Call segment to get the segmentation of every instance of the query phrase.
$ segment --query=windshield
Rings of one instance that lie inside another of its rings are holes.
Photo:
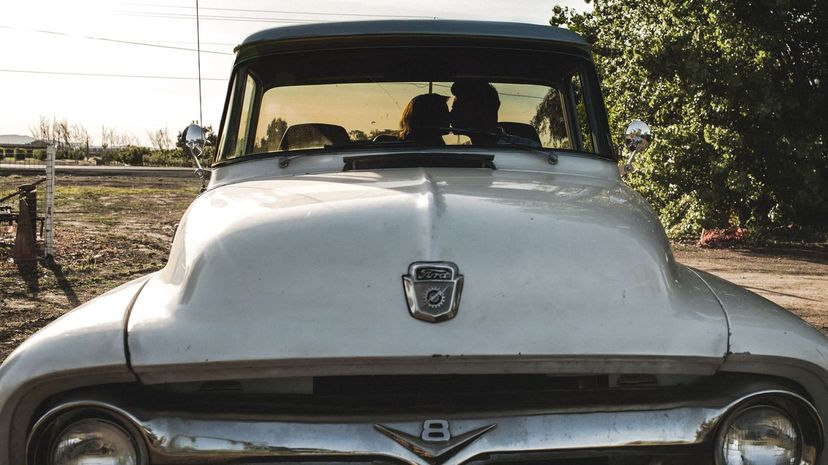
[[[591,65],[582,58],[569,55],[535,51],[452,47],[427,47],[385,49],[354,49],[268,55],[240,65],[235,74],[223,125],[218,161],[254,154],[294,152],[322,153],[332,148],[384,148],[409,145],[429,147],[455,146],[462,147],[517,145],[539,149],[566,149],[595,153],[595,122],[603,113],[590,110],[589,82],[594,79]]]

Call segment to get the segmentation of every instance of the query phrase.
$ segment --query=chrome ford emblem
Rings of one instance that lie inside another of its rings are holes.
[[[463,278],[455,264],[448,262],[415,262],[410,265],[408,274],[402,276],[409,311],[413,317],[427,322],[438,322],[453,318],[457,313],[463,282]]]

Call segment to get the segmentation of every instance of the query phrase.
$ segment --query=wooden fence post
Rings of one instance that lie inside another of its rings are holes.
[[[19,201],[19,209],[15,242],[12,252],[12,257],[15,262],[26,262],[36,259],[37,255],[37,250],[35,237],[36,229],[35,225],[36,219],[32,218],[29,203],[32,197],[31,195],[22,195]],[[34,202],[36,209],[36,199]],[[23,192],[21,187],[21,194]]]
[[[46,207],[44,222],[44,227],[45,231],[44,238],[44,256],[48,259],[53,257],[54,253],[54,208],[55,162],[56,149],[54,145],[47,146],[46,173]]]

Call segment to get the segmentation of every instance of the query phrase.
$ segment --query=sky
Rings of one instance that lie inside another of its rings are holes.
[[[32,135],[30,129],[42,116],[84,126],[90,135],[92,144],[99,144],[102,125],[133,137],[143,144],[150,145],[149,133],[163,128],[173,135],[199,117],[198,62],[196,47],[195,0],[145,0],[123,1],[87,0],[3,0],[0,4],[0,134]],[[547,24],[553,6],[557,4],[583,10],[591,7],[582,0],[411,0],[405,2],[392,2],[377,0],[316,0],[310,3],[291,0],[199,0],[203,122],[217,129],[234,58],[233,47],[254,31],[296,23],[380,19],[460,19],[506,21]]]

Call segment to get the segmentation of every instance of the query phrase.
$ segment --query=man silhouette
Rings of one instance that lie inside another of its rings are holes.
[[[455,98],[453,102],[450,117],[455,134],[468,135],[473,145],[494,145],[498,141],[501,131],[498,125],[498,112],[500,105],[500,100],[496,89],[486,81],[474,79],[457,80],[451,87],[451,91]]]

